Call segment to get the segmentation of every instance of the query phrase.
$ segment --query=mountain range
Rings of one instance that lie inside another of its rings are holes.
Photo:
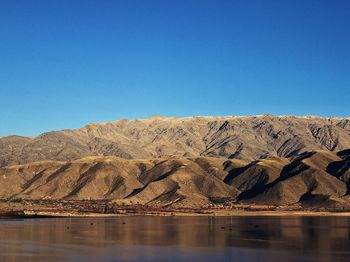
[[[291,157],[303,152],[317,150],[340,151],[350,148],[350,118],[330,118],[261,115],[248,117],[203,117],[169,118],[156,116],[148,119],[130,120],[126,119],[108,123],[93,123],[76,130],[67,130],[48,132],[35,137],[29,137],[11,136],[0,138],[0,167],[17,164],[21,164],[45,160],[69,161],[88,156],[116,156],[129,159],[148,159],[169,156],[195,157],[199,156],[212,157],[219,157],[249,161],[273,156],[286,157]]]
[[[139,120],[121,120],[109,123],[93,123],[76,130],[64,130],[45,133],[35,137],[8,136],[0,139],[0,198],[7,200],[21,199],[30,200],[40,199],[61,200],[107,200],[124,205],[136,204],[167,207],[200,207],[217,204],[232,203],[255,205],[263,205],[343,208],[350,209],[350,118],[340,118],[302,117],[261,115],[252,117],[201,117],[173,118],[155,117]]]

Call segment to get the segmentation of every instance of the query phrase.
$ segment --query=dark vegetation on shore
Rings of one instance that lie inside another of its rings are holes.
[[[228,203],[217,205],[213,204],[206,207],[199,208],[181,207],[183,208],[160,207],[156,207],[140,205],[119,205],[109,201],[101,200],[70,200],[66,201],[56,200],[22,200],[10,201],[0,200],[0,218],[38,218],[68,216],[75,216],[114,215],[161,215],[165,216],[184,215],[229,215],[242,214],[242,212],[259,214],[265,212],[272,212],[269,214],[278,214],[282,212],[298,212],[302,213],[315,212],[320,213],[324,212],[345,213],[350,213],[350,208],[346,209],[343,207],[334,208],[326,207],[304,207],[299,205],[285,206],[250,205]]]

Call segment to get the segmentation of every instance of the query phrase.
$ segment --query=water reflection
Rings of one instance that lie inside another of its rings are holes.
[[[118,218],[65,218],[18,220],[0,220],[0,261],[180,261],[275,261],[283,259],[285,261],[350,261],[350,218],[340,217],[122,217]]]

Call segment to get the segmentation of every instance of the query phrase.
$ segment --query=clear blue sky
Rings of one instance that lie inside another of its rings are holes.
[[[252,115],[260,113],[335,116],[350,116],[350,1],[332,0],[255,0],[226,1],[210,0],[109,0],[0,0],[0,136],[12,134],[33,135],[50,130],[79,127],[89,122],[112,121],[121,118],[141,118],[156,114],[167,116],[215,115]]]

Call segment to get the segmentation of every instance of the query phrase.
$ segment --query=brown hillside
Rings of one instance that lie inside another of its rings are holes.
[[[210,204],[229,203],[237,203],[275,205],[336,206],[350,206],[348,194],[350,171],[349,158],[345,151],[338,153],[326,151],[314,151],[300,154],[290,158],[275,157],[257,160],[249,163],[234,159],[199,157],[192,158],[176,157],[168,157],[140,160],[115,157],[87,157],[72,161],[43,161],[0,168],[0,198],[9,200],[22,199],[34,200],[39,199],[68,200],[108,200],[121,204],[138,204],[156,206],[189,207],[202,207]]]

